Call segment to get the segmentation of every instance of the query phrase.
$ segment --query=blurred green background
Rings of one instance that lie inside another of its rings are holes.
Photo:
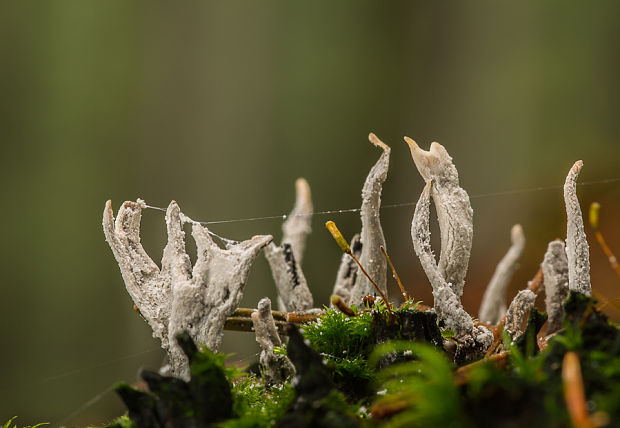
[[[301,175],[310,181],[316,211],[358,207],[364,178],[380,153],[366,141],[371,130],[393,148],[390,175],[384,187],[383,204],[417,201],[423,184],[401,137],[409,135],[425,148],[436,139],[452,154],[475,211],[475,237],[464,303],[469,312],[477,314],[480,296],[496,265],[508,247],[510,226],[521,222],[528,239],[525,256],[509,292],[510,299],[535,274],[549,240],[566,235],[561,186],[574,160],[584,159],[583,182],[620,177],[619,147],[620,2],[390,2],[208,1],[57,1],[0,2],[0,122],[2,198],[2,285],[0,289],[0,423],[17,414],[21,425],[44,421],[75,426],[106,422],[124,411],[110,387],[115,381],[135,381],[139,367],[158,368],[163,356],[147,325],[134,313],[117,265],[100,229],[104,201],[112,199],[115,211],[123,200],[145,199],[149,204],[165,207],[174,198],[189,217],[206,221],[287,214],[294,201],[294,180]],[[318,305],[327,303],[340,258],[339,251],[321,225],[332,218],[348,238],[361,228],[358,214],[316,216],[303,267]],[[412,294],[430,303],[430,287],[413,252],[409,233],[413,207],[384,209],[382,219],[391,257]],[[620,251],[619,182],[579,187],[582,207],[597,199],[602,205],[602,227],[612,247]],[[280,241],[280,219],[213,225],[212,231],[235,240],[268,233]],[[276,296],[266,261],[261,255],[253,268],[243,305],[252,308],[262,296]],[[162,213],[145,211],[141,233],[146,250],[158,262],[166,239]],[[619,283],[597,245],[592,241],[593,287],[610,297],[620,297]],[[226,333],[223,352],[235,352],[234,361],[252,361],[258,349],[252,334]],[[487,194],[552,185],[554,189],[483,196]]]

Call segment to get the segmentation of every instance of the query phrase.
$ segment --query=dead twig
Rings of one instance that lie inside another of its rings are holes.
[[[599,223],[600,205],[598,202],[594,202],[590,205],[589,216],[589,222],[594,231],[597,241],[599,245],[607,257],[612,267],[618,276],[620,276],[620,265],[617,259],[607,244],[599,228]]]

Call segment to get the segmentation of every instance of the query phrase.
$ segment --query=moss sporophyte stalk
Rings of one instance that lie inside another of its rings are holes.
[[[589,252],[576,189],[577,176],[583,164],[580,160],[570,170],[563,189],[568,223],[566,241],[551,241],[535,278],[509,302],[505,293],[525,247],[525,233],[519,224],[511,228],[512,243],[490,281],[477,320],[466,311],[461,302],[473,239],[473,211],[467,192],[460,187],[457,169],[444,146],[433,142],[429,151],[422,150],[412,139],[405,138],[418,171],[426,183],[413,214],[411,233],[413,247],[433,291],[434,304],[428,307],[409,296],[389,258],[380,220],[381,192],[387,176],[391,149],[371,133],[368,140],[382,151],[362,187],[361,230],[347,242],[332,220],[325,225],[343,252],[329,304],[321,308],[313,302],[311,278],[306,279],[302,264],[313,213],[310,188],[305,179],[296,181],[296,204],[283,225],[282,242],[276,246],[271,235],[259,235],[241,242],[224,239],[227,248],[220,248],[206,225],[187,218],[173,200],[166,212],[168,239],[160,268],[140,245],[140,221],[145,201],[124,202],[115,219],[110,201],[106,205],[103,222],[104,231],[136,308],[168,354],[168,364],[156,371],[143,370],[140,376],[149,388],[141,391],[123,382],[115,387],[129,411],[108,427],[347,427],[370,426],[409,427],[620,426],[620,332],[601,312],[590,283]],[[252,263],[264,248],[278,293],[277,312],[268,298],[261,299],[254,309],[239,308]],[[226,365],[225,356],[217,352],[225,329],[253,332],[262,350],[257,363],[243,369]],[[430,245],[430,201],[437,212],[442,247],[437,260]],[[185,250],[184,224],[190,223],[199,254],[193,266]],[[547,314],[538,312],[533,305],[544,288]],[[399,305],[388,299],[388,289],[397,290],[405,302]],[[591,215],[599,234],[596,208]],[[388,266],[396,282],[387,281]]]

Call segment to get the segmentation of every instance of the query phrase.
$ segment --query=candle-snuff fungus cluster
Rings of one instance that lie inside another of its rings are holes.
[[[167,364],[161,371],[186,380],[190,377],[188,359],[175,338],[185,332],[195,342],[217,353],[225,328],[253,331],[262,350],[260,360],[263,375],[276,385],[295,374],[295,367],[287,356],[278,351],[283,345],[288,325],[319,322],[326,307],[313,301],[311,284],[304,275],[302,263],[313,216],[313,207],[309,183],[301,177],[296,183],[296,200],[294,208],[282,225],[283,237],[278,246],[270,235],[257,235],[241,242],[217,239],[207,226],[184,215],[177,203],[172,200],[165,213],[167,241],[160,266],[154,262],[140,243],[140,225],[142,213],[149,206],[142,200],[124,202],[115,217],[110,200],[106,203],[103,216],[103,231],[119,266],[127,290],[137,309],[167,353]],[[468,194],[460,185],[457,168],[445,147],[434,141],[427,152],[406,136],[413,162],[425,184],[415,207],[410,230],[414,251],[432,288],[433,306],[415,305],[415,311],[435,315],[438,325],[449,337],[445,344],[454,361],[465,362],[482,358],[495,344],[499,324],[515,340],[523,333],[523,324],[541,288],[541,281],[533,281],[508,302],[507,288],[525,246],[524,230],[515,224],[510,231],[511,245],[490,279],[476,318],[466,311],[462,302],[473,239],[473,211]],[[388,272],[393,268],[387,254],[380,214],[382,188],[388,173],[391,148],[371,133],[368,140],[381,152],[362,186],[361,229],[348,243],[342,239],[344,254],[334,282],[331,305],[353,317],[377,305],[383,305],[389,314],[387,324],[405,321],[392,313],[396,302],[386,301]],[[564,194],[568,226],[566,240],[551,241],[541,265],[550,332],[560,328],[564,301],[570,291],[590,296],[589,256],[581,212],[576,193],[576,182],[583,163],[577,160],[565,179]],[[268,298],[261,299],[254,309],[239,308],[253,262],[263,251],[271,270],[278,295],[276,312]],[[440,252],[436,258],[430,243],[430,203],[435,207],[440,234]],[[193,265],[185,249],[186,239],[184,227],[191,224],[191,236],[197,246],[197,258]],[[405,299],[411,300],[402,288]]]

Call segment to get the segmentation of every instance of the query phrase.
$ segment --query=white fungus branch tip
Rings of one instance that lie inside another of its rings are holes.
[[[466,360],[482,355],[493,342],[493,334],[483,326],[475,327],[471,317],[464,309],[460,300],[464,284],[464,279],[469,259],[473,234],[473,212],[466,192],[459,187],[458,174],[447,151],[439,143],[433,143],[429,152],[420,149],[414,141],[405,136],[405,140],[409,145],[413,159],[426,184],[418,201],[414,213],[411,232],[414,249],[433,289],[434,309],[447,328],[454,331],[457,342],[457,354]],[[435,259],[430,243],[430,201],[431,195],[436,207],[441,234],[441,252],[438,264]]]
[[[296,202],[293,209],[282,226],[283,234],[282,244],[278,246],[272,243],[265,248],[265,255],[269,263],[278,292],[279,310],[293,312],[303,311],[313,307],[313,299],[304,274],[301,265],[307,237],[311,230],[312,211],[313,207],[310,194],[310,187],[305,179],[299,178],[296,182]]]
[[[283,234],[282,244],[287,243],[291,245],[297,263],[301,266],[303,258],[307,238],[311,231],[311,225],[313,209],[310,187],[307,181],[303,178],[298,178],[295,183],[296,193],[296,200],[294,208],[288,216],[282,226]]]
[[[385,240],[380,220],[380,213],[382,186],[387,178],[391,149],[371,132],[368,139],[372,144],[382,149],[383,153],[368,174],[362,190],[362,203],[360,213],[362,225],[360,235],[360,243],[361,251],[359,257],[360,262],[370,276],[374,280],[385,295],[387,295],[387,263],[380,250],[382,246],[386,248]],[[360,305],[364,296],[375,294],[374,284],[355,267],[356,274],[348,274],[345,279],[340,273],[348,273],[353,265],[346,254],[342,261],[334,288],[333,294],[339,295],[349,305],[353,304]]]
[[[506,308],[506,291],[511,279],[518,266],[518,261],[525,247],[525,237],[521,226],[519,224],[512,226],[511,233],[511,247],[498,264],[492,277],[485,291],[479,313],[479,317],[480,321],[490,324],[497,324],[505,314]]]
[[[463,308],[460,299],[445,280],[439,271],[430,245],[429,217],[430,213],[430,190],[432,185],[429,180],[425,186],[416,206],[413,219],[411,232],[414,249],[417,255],[433,289],[433,295],[435,299],[435,309],[438,315],[445,323],[447,328],[454,330],[457,336],[465,336],[471,333],[473,326],[472,318]]]
[[[473,232],[473,212],[467,192],[460,187],[457,169],[452,162],[452,158],[441,144],[433,142],[429,151],[422,150],[413,139],[405,137],[405,141],[409,146],[413,160],[421,176],[427,183],[432,182],[431,193],[437,213],[441,238],[441,249],[438,267],[442,276],[451,286],[457,296],[462,297],[465,276],[467,271],[472,246]]]
[[[567,226],[566,249],[568,264],[569,289],[587,296],[591,295],[589,252],[589,248],[586,237],[582,215],[579,202],[576,191],[576,182],[580,171],[584,163],[580,160],[573,165],[567,176],[564,187],[564,195],[567,217]]]

